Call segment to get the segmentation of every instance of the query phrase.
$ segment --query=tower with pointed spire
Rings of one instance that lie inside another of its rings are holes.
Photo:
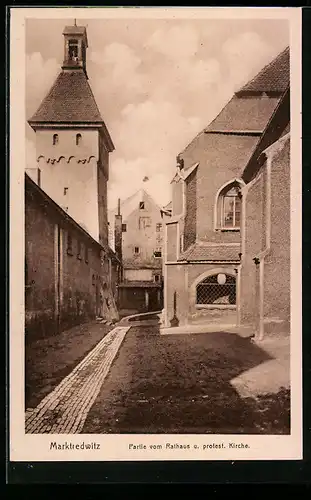
[[[115,149],[112,140],[99,110],[88,80],[86,58],[88,44],[86,28],[75,23],[71,26],[66,26],[63,31],[64,41],[64,56],[61,70],[54,83],[37,110],[28,122],[36,134],[36,161],[41,173],[41,188],[58,204],[63,208],[98,241],[105,246],[108,242],[107,201],[107,185],[109,174],[109,154]]]

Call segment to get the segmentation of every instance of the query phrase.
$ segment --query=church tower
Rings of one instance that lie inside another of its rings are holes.
[[[107,195],[107,185],[109,174],[109,155],[115,148],[100,113],[88,81],[86,58],[88,44],[86,28],[75,24],[71,26],[66,26],[63,32],[64,40],[64,56],[61,70],[53,85],[36,112],[28,122],[36,134],[36,152],[37,166],[40,170],[40,180],[41,188],[74,219],[91,234],[91,236],[105,246],[108,244]]]

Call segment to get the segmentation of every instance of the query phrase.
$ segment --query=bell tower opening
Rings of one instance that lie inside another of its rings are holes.
[[[86,28],[82,26],[77,26],[75,21],[73,26],[66,26],[63,32],[64,40],[64,59],[62,69],[65,70],[83,69],[87,77],[86,64],[86,50],[88,46],[87,39]]]

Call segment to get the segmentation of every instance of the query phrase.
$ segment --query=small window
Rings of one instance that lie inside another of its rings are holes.
[[[66,196],[68,191],[68,187],[64,187],[64,196]]]
[[[140,252],[140,251],[139,247],[135,246],[137,247],[134,247],[134,254],[139,254]]]
[[[76,135],[76,145],[79,145],[81,143],[82,137],[80,133],[79,133],[77,134]]]
[[[156,226],[156,232],[160,232],[162,229],[162,223],[157,223]]]
[[[123,223],[125,224],[122,224],[122,232],[127,232],[127,224]]]
[[[145,204],[142,200],[140,203],[139,201],[139,208],[140,210],[144,210],[145,208]]]
[[[73,255],[73,244],[72,235],[69,233],[68,232],[67,239],[67,254],[69,255]]]
[[[162,250],[159,248],[155,250],[154,253],[154,257],[157,258],[161,258],[162,256]]]
[[[53,137],[53,145],[57,145],[59,142],[59,138],[58,134],[54,134]]]
[[[159,282],[160,280],[160,276],[158,275],[154,275],[154,280],[155,282]]]

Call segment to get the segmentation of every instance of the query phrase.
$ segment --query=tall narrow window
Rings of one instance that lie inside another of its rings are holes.
[[[77,134],[76,135],[76,145],[79,145],[81,142],[82,137],[80,133],[79,133]]]
[[[57,145],[59,141],[59,137],[58,134],[54,134],[53,137],[53,145]]]
[[[134,254],[138,255],[140,251],[139,247],[134,247]]]
[[[239,183],[234,182],[224,188],[219,195],[217,202],[217,228],[226,230],[227,229],[237,230],[240,229],[241,211],[241,189]]]
[[[68,231],[67,240],[67,254],[69,255],[73,255],[73,245],[72,236]]]
[[[69,43],[69,59],[73,61],[77,61],[78,59],[78,41],[76,40],[70,40]]]

